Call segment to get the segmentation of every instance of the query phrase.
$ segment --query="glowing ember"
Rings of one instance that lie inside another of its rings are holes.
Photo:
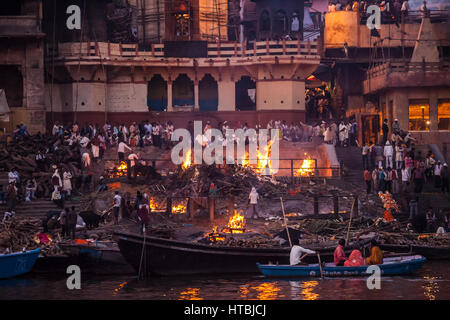
[[[229,221],[227,227],[230,233],[243,233],[245,229],[245,225],[246,225],[244,216],[239,214],[235,209],[234,215],[229,219]]]
[[[152,212],[153,211],[157,211],[155,210],[159,209],[157,204],[153,197],[151,197],[149,204]]]
[[[192,165],[192,160],[191,158],[192,152],[190,149],[186,154],[185,160],[182,164],[182,166],[181,164],[183,170],[185,170]]]
[[[297,168],[296,175],[299,176],[310,176],[314,175],[314,173],[315,161],[309,156],[305,152],[305,156],[307,156],[307,159],[303,160],[301,167],[298,170]]]
[[[182,204],[177,204],[179,205],[173,205],[172,208],[172,213],[176,213],[178,214],[185,213],[187,208],[186,206]]]
[[[121,161],[119,165],[111,170],[109,170],[109,178],[113,178],[122,177],[127,175],[127,163],[123,161]]]
[[[218,227],[216,226],[214,226],[212,232],[208,234],[204,235],[207,236],[210,242],[216,242],[225,241],[226,238],[220,234],[217,230]]]

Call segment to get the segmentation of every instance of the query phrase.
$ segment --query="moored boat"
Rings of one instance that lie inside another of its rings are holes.
[[[138,274],[147,275],[171,275],[204,274],[245,273],[258,273],[257,263],[272,263],[285,264],[289,263],[290,247],[281,247],[259,248],[212,245],[159,238],[124,232],[115,232],[121,253],[127,262],[132,265]],[[319,252],[323,261],[332,261],[335,247],[319,248],[310,248]],[[370,239],[355,245],[358,247],[367,243]],[[314,255],[309,258],[318,259]],[[353,246],[348,246],[349,251]]]
[[[281,265],[263,264],[257,263],[258,268],[263,275],[267,277],[289,277],[293,278],[298,277],[316,277],[321,276],[334,277],[357,276],[369,276],[374,272],[368,272],[370,266],[336,266],[332,263],[326,263],[320,268],[319,264],[299,265]],[[384,258],[383,264],[377,265],[380,269],[382,275],[403,275],[416,273],[425,262],[427,259],[419,255],[412,255],[410,256],[404,256]]]
[[[38,257],[40,252],[40,248],[23,252],[17,252],[9,254],[0,255],[0,279],[8,278],[21,275],[30,272],[34,265]]]
[[[445,260],[450,259],[450,246],[442,246],[420,245],[413,244],[411,245],[383,244],[380,244],[380,248],[391,252],[400,253],[405,253],[416,254],[424,256],[427,260]]]
[[[70,241],[58,243],[59,248],[68,256],[70,257],[73,262],[79,264],[84,270],[104,274],[102,273],[113,274],[130,273],[134,271],[128,263],[127,263],[122,255],[116,242],[108,241],[85,241],[81,242]]]

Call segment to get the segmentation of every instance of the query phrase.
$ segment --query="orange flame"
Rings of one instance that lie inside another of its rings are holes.
[[[191,154],[192,156],[192,151],[190,150],[188,151],[187,151],[185,159],[181,166],[182,166],[182,169],[185,170],[192,165]]]
[[[314,173],[315,161],[309,156],[305,152],[305,156],[307,156],[307,159],[303,160],[301,167],[298,170],[297,168],[296,175],[299,176],[310,176],[314,175]]]
[[[187,208],[185,205],[181,204],[176,204],[178,205],[173,205],[172,208],[172,213],[177,213],[182,214],[180,213],[185,213]]]
[[[243,233],[246,225],[244,216],[239,214],[235,209],[234,215],[230,218],[227,226],[230,231],[230,233]]]

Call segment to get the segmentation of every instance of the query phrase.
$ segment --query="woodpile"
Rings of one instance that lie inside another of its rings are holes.
[[[71,172],[74,178],[81,175],[80,152],[80,145],[76,145],[70,146],[62,144],[61,139],[48,135],[37,134],[32,136],[26,136],[19,140],[10,142],[6,147],[0,150],[0,167],[8,171],[15,167],[19,173],[22,184],[28,180],[36,179],[37,185],[36,195],[43,197],[50,197],[53,190],[51,183],[51,179],[53,172],[52,166],[67,167]],[[35,159],[38,150],[49,150],[45,155],[45,161],[40,169]],[[60,174],[62,179],[62,171]]]
[[[217,190],[217,196],[224,197],[245,195],[246,198],[252,187],[256,188],[259,194],[263,197],[267,197],[287,190],[287,185],[273,180],[268,176],[259,175],[251,169],[236,165],[229,165],[219,168],[214,165],[193,165],[184,170],[180,168],[176,173],[168,177],[165,182],[165,189],[170,191],[172,197],[193,197],[208,196],[211,182],[214,183]]]
[[[62,253],[54,240],[48,244],[38,244],[35,240],[35,236],[41,232],[42,228],[42,223],[40,219],[36,218],[25,218],[13,217],[13,218],[0,224],[0,248],[4,249],[9,248],[10,252],[16,252],[24,250],[22,249],[31,250],[40,247],[43,255],[54,255]]]

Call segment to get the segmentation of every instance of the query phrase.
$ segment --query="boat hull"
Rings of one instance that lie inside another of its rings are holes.
[[[138,274],[147,275],[177,275],[200,274],[258,273],[257,263],[289,264],[290,248],[286,247],[261,248],[232,247],[202,244],[150,237],[144,237],[140,235],[121,232],[115,232],[120,250],[126,261],[131,264]],[[334,248],[318,250],[323,261],[332,261]],[[317,261],[317,256],[309,256],[310,259]]]
[[[374,273],[370,271],[369,266],[343,267],[339,267],[328,265],[323,266],[321,271],[318,264],[303,266],[277,265],[266,265],[258,263],[258,268],[263,275],[267,277],[288,277],[292,278],[299,277],[316,277],[320,276],[335,277],[360,276],[368,276]],[[407,256],[387,258],[383,264],[377,265],[380,269],[382,275],[403,275],[416,273],[422,266],[427,259],[422,256],[417,255],[415,256]]]
[[[428,260],[446,260],[450,259],[450,247],[446,246],[437,247],[437,246],[434,247],[430,246],[410,245],[381,244],[380,247],[383,250],[387,250],[391,252],[400,253],[407,253],[420,255],[424,256]]]
[[[0,255],[0,279],[9,278],[25,274],[31,271],[40,253],[40,248],[28,251],[15,253],[4,255]]]

